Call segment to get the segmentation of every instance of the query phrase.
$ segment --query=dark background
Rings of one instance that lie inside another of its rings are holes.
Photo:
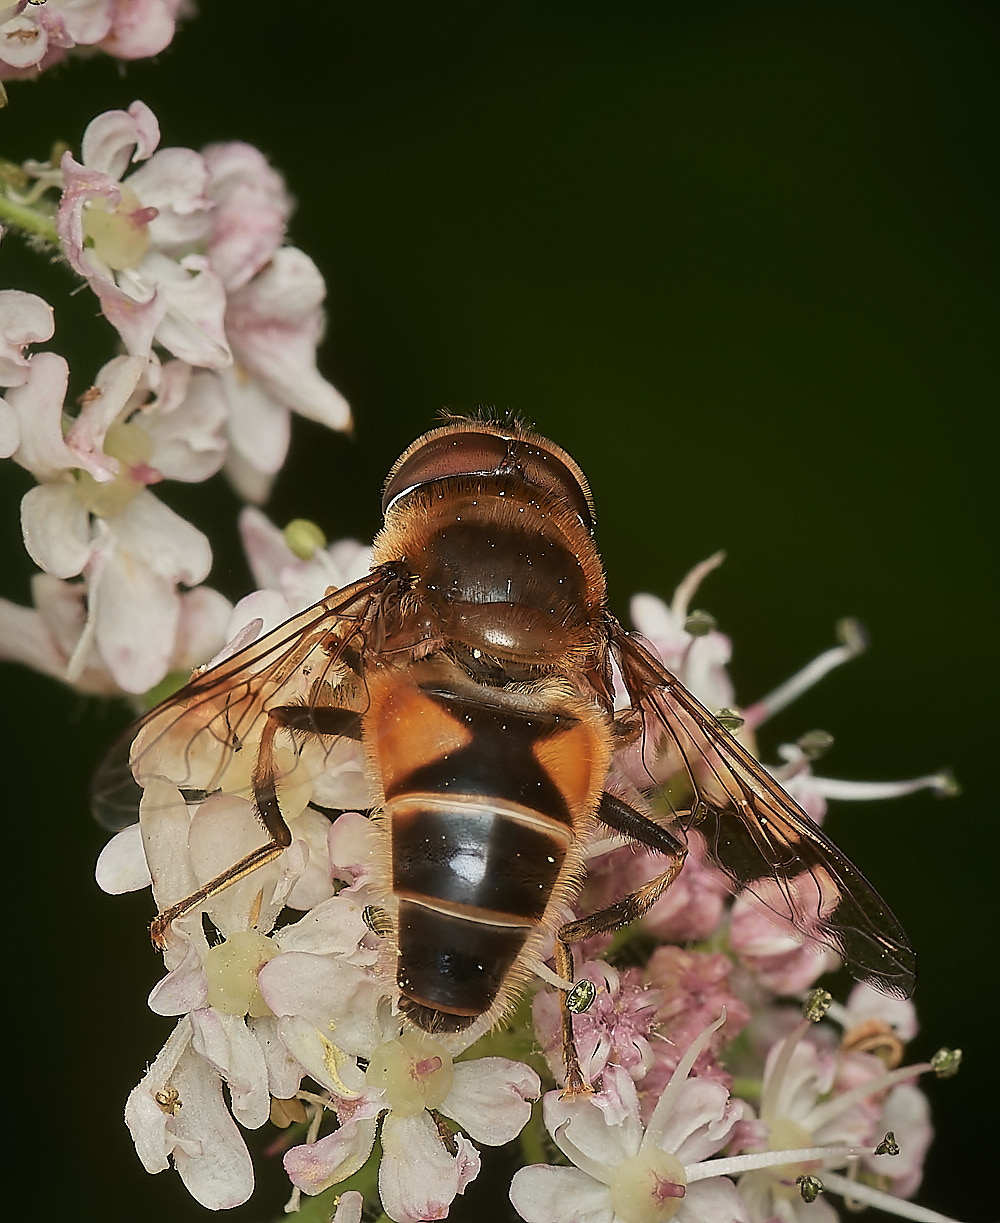
[[[142,97],[160,117],[164,146],[243,138],[270,155],[299,201],[290,237],[315,258],[329,283],[329,329],[320,364],[357,413],[355,441],[296,420],[292,455],[268,508],[277,521],[313,517],[333,537],[373,535],[385,470],[441,408],[513,407],[566,447],[590,475],[616,611],[640,588],[666,595],[693,563],[722,546],[730,557],[697,598],[734,638],[737,694],[749,703],[832,642],[835,619],[853,613],[869,626],[873,648],[763,730],[762,754],[818,725],[837,737],[820,771],[848,778],[899,778],[953,765],[965,795],[834,807],[827,828],[890,900],[920,955],[918,1059],[949,1043],[967,1052],[958,1079],[926,1083],[938,1130],[919,1201],[964,1221],[994,1219],[996,881],[994,565],[996,284],[995,5],[991,3],[617,3],[273,5],[208,3],[156,63],[74,62],[34,82],[13,83],[3,129],[9,157],[44,156],[57,136],[76,147],[90,117]],[[105,898],[92,883],[92,864],[105,836],[87,817],[87,776],[125,716],[17,668],[4,668],[7,863],[16,894],[7,911],[8,1063],[24,1077],[7,1094],[20,1135],[11,1182],[36,1202],[82,1218],[202,1218],[172,1173],[146,1177],[119,1118],[125,1097],[169,1031],[143,1004],[159,968],[146,940],[149,897]],[[86,292],[68,301],[71,278],[5,238],[2,284],[37,290],[58,304],[54,348],[71,358],[80,392],[112,351],[113,336]],[[235,599],[250,583],[235,543],[235,497],[215,481],[196,490],[164,485],[163,498],[208,531],[218,548],[212,582]],[[26,602],[31,566],[20,547],[15,508],[29,478],[8,467],[2,481],[3,594]],[[482,1183],[457,1202],[452,1218],[504,1218],[503,1193]],[[283,1197],[257,1159],[262,1183],[240,1220],[273,1218]]]

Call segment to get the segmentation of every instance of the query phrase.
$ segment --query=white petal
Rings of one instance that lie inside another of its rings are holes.
[[[108,522],[118,546],[172,582],[181,582],[194,587],[207,577],[212,561],[211,547],[204,534],[162,503],[147,489],[137,495],[122,512]]]
[[[303,1016],[316,1028],[323,1031],[329,1040],[350,1055],[369,1057],[382,1037],[376,1022],[376,1005],[383,992],[383,988],[361,969],[329,956],[312,955],[301,952],[284,952],[265,964],[257,977],[261,993],[273,1012],[279,1016]]]
[[[528,1223],[612,1223],[613,1216],[609,1188],[575,1168],[534,1165],[518,1170],[513,1177],[510,1189],[510,1199],[518,1213]]]
[[[269,1093],[278,1100],[289,1100],[299,1088],[304,1071],[300,1064],[290,1055],[278,1032],[278,1021],[273,1015],[248,1019],[248,1025],[263,1053],[268,1074]]]
[[[151,885],[151,879],[143,848],[140,827],[137,822],[117,833],[105,846],[98,857],[95,874],[98,885],[105,893],[116,895],[143,889]]]
[[[747,1223],[749,1215],[734,1184],[727,1178],[715,1177],[693,1183],[687,1186],[681,1209],[676,1217],[678,1223]],[[810,1221],[815,1217],[810,1213]]]
[[[420,1220],[444,1218],[455,1197],[479,1173],[479,1154],[460,1134],[455,1137],[460,1151],[457,1157],[452,1157],[443,1144],[432,1121],[425,1111],[413,1116],[401,1118],[389,1113],[383,1122],[382,1135],[383,1157],[379,1170],[379,1194],[386,1213],[398,1223],[416,1223]]]
[[[65,579],[80,574],[90,558],[92,549],[92,534],[89,514],[77,495],[75,484],[58,482],[38,485],[27,492],[21,501],[21,524],[26,550],[39,567],[56,577]]]
[[[268,1120],[270,1108],[267,1069],[262,1049],[249,1030],[242,1016],[223,1014],[212,1008],[204,1008],[192,1014],[193,1034],[191,1046],[217,1069],[229,1085],[233,1114],[247,1129],[257,1129]]]
[[[520,1133],[531,1115],[531,1103],[540,1093],[540,1080],[534,1071],[520,1063],[503,1058],[489,1057],[455,1064],[453,1086],[441,1107],[442,1111],[459,1123],[471,1137],[495,1147],[510,1141]]]

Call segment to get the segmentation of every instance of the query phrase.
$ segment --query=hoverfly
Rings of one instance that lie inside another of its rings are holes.
[[[155,917],[151,937],[162,946],[173,922],[281,853],[292,842],[281,799],[289,779],[320,776],[335,745],[359,740],[374,799],[372,817],[386,844],[384,868],[400,1010],[416,1028],[442,1035],[489,1027],[507,1011],[553,934],[558,974],[573,981],[572,943],[642,916],[677,876],[686,857],[686,831],[694,824],[726,877],[813,941],[837,950],[855,977],[891,994],[909,994],[914,981],[914,956],[896,919],[864,877],[732,735],[608,610],[602,564],[593,539],[594,506],[585,476],[566,451],[517,423],[455,417],[412,443],[387,476],[371,571],[206,671],[139,722],[130,765],[137,782],[156,773],[199,795],[244,787],[267,834],[268,841]],[[596,914],[565,924],[561,917],[582,886],[588,842],[602,831],[663,854],[661,875]],[[653,761],[662,777],[665,763],[690,797],[687,808],[652,818]],[[570,1008],[563,997],[563,1042],[569,1091],[586,1089],[573,1046]],[[637,744],[649,785],[609,772],[615,751]],[[615,712],[613,665],[617,667],[629,705]],[[99,782],[106,805],[120,780],[109,767]]]

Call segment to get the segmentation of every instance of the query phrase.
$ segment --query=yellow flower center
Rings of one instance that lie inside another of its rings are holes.
[[[368,1086],[385,1089],[386,1102],[397,1116],[409,1116],[441,1104],[451,1089],[453,1078],[452,1059],[442,1044],[421,1032],[407,1032],[396,1040],[383,1043],[373,1054],[366,1075]]]
[[[237,931],[223,942],[209,949],[205,959],[205,969],[208,980],[208,1004],[223,1013],[260,1017],[272,1013],[258,990],[257,975],[261,967],[277,954],[279,949],[271,939],[254,931]]]
[[[150,244],[149,226],[149,212],[128,187],[120,186],[120,201],[111,206],[105,197],[90,199],[83,213],[83,233],[97,257],[114,271],[137,267],[146,253]]]
[[[132,470],[147,465],[152,452],[152,442],[148,434],[137,424],[118,422],[110,426],[105,436],[104,453],[120,461],[118,474],[111,481],[99,482],[83,469],[77,473],[77,494],[87,510],[100,517],[107,518],[121,512],[146,485],[132,477]]]
[[[683,1203],[687,1182],[684,1167],[674,1155],[655,1147],[650,1147],[627,1159],[618,1166],[609,1187],[612,1207],[616,1215],[628,1223],[662,1223],[673,1218]]]

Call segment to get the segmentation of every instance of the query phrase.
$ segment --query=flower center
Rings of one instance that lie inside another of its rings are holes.
[[[374,1051],[366,1075],[368,1086],[384,1088],[387,1105],[399,1116],[414,1115],[427,1108],[434,1108],[442,1103],[450,1091],[453,1080],[452,1059],[442,1044],[422,1033],[409,1031],[396,1040],[385,1042]]]
[[[257,975],[261,967],[277,954],[279,949],[271,939],[254,931],[237,931],[223,942],[209,949],[205,958],[204,966],[208,982],[208,1004],[222,1013],[259,1017],[270,1014],[270,1010],[259,993]]]
[[[89,240],[95,255],[111,269],[120,270],[137,267],[146,253],[150,242],[148,224],[157,214],[156,208],[144,208],[132,190],[120,185],[120,201],[111,207],[106,197],[97,197],[90,200],[83,214],[83,232],[85,240]]]
[[[611,1202],[614,1213],[627,1223],[662,1223],[673,1218],[682,1205],[687,1183],[684,1167],[675,1156],[656,1147],[651,1147],[620,1163],[610,1184]]]
[[[768,1140],[768,1146],[771,1151],[780,1151],[806,1148],[816,1145],[814,1136],[799,1123],[788,1118],[779,1118],[771,1124]],[[778,1165],[766,1170],[767,1174],[773,1181],[772,1189],[779,1196],[786,1196],[790,1199],[797,1199],[800,1194],[794,1183],[797,1177],[819,1166],[818,1161]]]
[[[109,427],[105,436],[104,453],[119,460],[119,472],[111,481],[97,482],[89,472],[81,470],[77,476],[77,494],[87,510],[103,518],[109,518],[125,509],[132,499],[150,482],[148,461],[152,453],[152,439],[140,425],[124,422],[116,422]]]

